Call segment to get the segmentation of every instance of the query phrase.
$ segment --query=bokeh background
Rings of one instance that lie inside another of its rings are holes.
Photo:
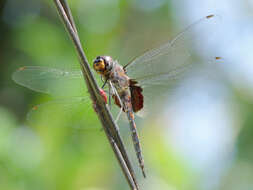
[[[75,0],[69,2],[74,16],[85,51],[90,62],[98,55],[108,54],[124,63],[148,49],[170,39],[187,26],[202,17],[211,14],[219,15],[221,23],[215,40],[195,53],[199,56],[213,54],[222,57],[222,61],[212,69],[208,67],[207,72],[193,73],[178,84],[163,102],[156,114],[145,119],[137,119],[146,167],[147,179],[143,179],[139,170],[127,125],[122,124],[120,129],[137,174],[141,189],[192,190],[214,190],[253,189],[253,87],[253,56],[252,52],[253,42],[253,2],[249,0],[240,1],[236,0],[191,0],[132,0],[128,1],[114,0]],[[39,114],[33,122],[27,121],[27,114],[33,106],[52,100],[50,96],[32,91],[14,83],[11,78],[13,72],[18,68],[25,65],[60,67],[74,67],[78,70],[78,60],[72,44],[57,14],[52,1],[46,0],[0,0],[0,7],[0,189],[11,190],[45,189],[80,190],[130,189],[112,152],[93,110],[76,106],[71,110],[72,114],[67,114],[60,109],[53,109],[49,106],[49,112]]]

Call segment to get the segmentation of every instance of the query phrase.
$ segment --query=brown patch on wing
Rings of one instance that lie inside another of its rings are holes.
[[[142,93],[143,89],[139,86],[135,85],[138,83],[136,81],[132,80],[130,80],[130,86],[129,84],[131,95],[131,99],[132,107],[134,112],[137,112],[143,108],[144,97],[143,97]]]

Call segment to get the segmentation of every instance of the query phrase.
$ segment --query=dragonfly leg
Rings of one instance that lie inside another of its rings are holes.
[[[110,80],[109,85],[109,90],[110,88],[112,90],[112,94],[116,95],[119,101],[120,105],[120,110],[115,120],[116,124],[117,123],[122,113],[123,109],[123,104],[116,89],[114,88]]]
[[[109,107],[111,111],[111,98],[112,94],[111,87],[109,84]]]
[[[101,79],[104,83],[101,88],[103,89],[107,83],[108,81],[108,80],[107,78],[104,82],[102,77],[101,75]]]

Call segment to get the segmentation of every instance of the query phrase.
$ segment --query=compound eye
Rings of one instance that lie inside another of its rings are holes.
[[[95,71],[100,72],[105,70],[106,66],[106,65],[103,59],[97,59],[96,61],[95,59],[93,66]]]

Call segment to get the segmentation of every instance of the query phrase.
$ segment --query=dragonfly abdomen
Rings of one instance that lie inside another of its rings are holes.
[[[130,126],[132,137],[133,142],[137,158],[138,158],[138,161],[144,177],[146,177],[145,171],[144,168],[144,161],[142,157],[142,153],[140,144],[139,139],[139,138],[136,126],[134,119],[134,114],[132,109],[127,109],[127,114],[130,125]]]

